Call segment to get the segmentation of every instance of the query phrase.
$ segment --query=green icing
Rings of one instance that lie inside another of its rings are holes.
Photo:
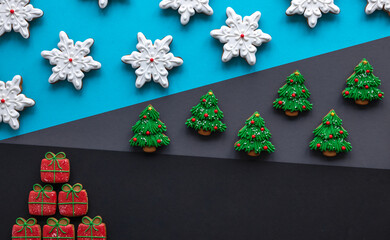
[[[136,123],[132,128],[134,134],[133,138],[129,140],[130,146],[147,147],[158,147],[162,146],[169,145],[170,141],[169,137],[164,134],[167,129],[165,124],[159,119],[160,114],[156,110],[152,105],[148,105],[141,113],[139,116],[139,120]],[[147,134],[149,131],[149,135]]]
[[[273,103],[274,108],[278,109],[282,109],[285,111],[289,111],[294,112],[299,111],[299,112],[312,110],[312,104],[307,100],[311,95],[309,91],[304,84],[305,80],[301,73],[297,70],[288,77],[287,77],[286,82],[278,91],[279,96]],[[295,94],[295,97],[292,95]]]
[[[269,130],[265,126],[265,122],[258,112],[255,112],[251,117],[246,120],[245,125],[239,132],[238,135],[241,138],[234,145],[236,150],[239,151],[251,152],[252,150],[258,154],[264,151],[270,153],[275,151],[275,147],[269,140],[272,136]],[[255,138],[252,137],[255,136]]]
[[[197,130],[203,129],[204,131],[219,132],[224,132],[226,129],[226,125],[221,121],[224,117],[223,113],[218,106],[218,100],[215,96],[211,90],[200,98],[200,103],[195,106],[190,110],[192,115],[186,122],[187,127]],[[207,114],[207,117],[204,115]]]
[[[373,74],[373,68],[367,60],[363,59],[355,68],[353,74],[348,78],[346,82],[347,86],[342,93],[344,98],[350,98],[356,100],[366,100],[370,101],[374,100],[383,99],[384,93],[378,88],[381,84],[380,79]]]
[[[342,126],[342,121],[337,115],[333,109],[323,118],[322,122],[313,132],[315,136],[313,140],[311,141],[309,146],[313,150],[319,150],[323,152],[326,151],[334,151],[338,153],[343,152],[348,152],[352,150],[352,146],[349,142],[345,140],[349,134]],[[345,148],[343,151],[343,146]]]

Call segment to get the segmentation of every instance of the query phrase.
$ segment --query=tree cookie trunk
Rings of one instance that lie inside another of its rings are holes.
[[[206,131],[202,129],[201,128],[198,132],[200,135],[207,136],[211,135],[211,131]]]
[[[357,99],[359,100],[355,100],[355,103],[359,105],[366,105],[370,102],[367,100],[363,100]]]
[[[156,151],[156,147],[152,146],[152,147],[145,146],[147,147],[143,147],[143,151],[149,153],[155,152]]]
[[[288,110],[286,111],[285,112],[285,113],[287,116],[294,117],[299,115],[299,112],[297,111],[292,112]]]
[[[253,151],[248,152],[248,155],[254,157],[256,157],[260,155],[260,153],[256,153],[256,152],[252,150]]]
[[[329,157],[334,157],[338,154],[334,151],[323,151],[323,155]]]

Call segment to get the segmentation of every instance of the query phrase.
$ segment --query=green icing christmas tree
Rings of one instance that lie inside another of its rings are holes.
[[[234,144],[236,151],[245,151],[248,155],[253,156],[259,156],[261,152],[268,152],[270,153],[275,151],[275,147],[269,140],[272,136],[269,130],[265,126],[265,122],[258,112],[255,112],[250,118],[246,120],[245,125],[239,132],[238,135],[241,138]]]
[[[347,80],[347,85],[346,89],[342,92],[343,98],[350,98],[354,99],[356,104],[363,105],[367,105],[370,101],[374,100],[383,99],[384,93],[378,88],[381,84],[380,79],[373,74],[373,69],[366,59],[364,59],[355,67],[354,72]]]
[[[223,132],[226,130],[226,126],[221,120],[224,116],[223,112],[219,109],[218,104],[218,100],[215,96],[211,89],[207,94],[203,95],[200,99],[200,103],[193,107],[191,111],[192,116],[186,122],[187,127],[197,130],[199,134],[206,136],[210,135],[213,132]]]
[[[342,120],[338,117],[333,109],[323,118],[323,119],[321,124],[313,131],[315,137],[310,143],[310,148],[313,150],[318,150],[323,152],[323,155],[330,157],[333,157],[337,155],[337,153],[344,152],[348,152],[352,150],[351,144],[345,140],[348,136],[348,132],[342,127]]]
[[[159,118],[160,115],[152,105],[148,105],[142,112],[139,117],[139,119],[136,124],[132,128],[132,130],[135,134],[133,138],[129,141],[131,146],[142,147],[145,152],[155,152],[157,147],[169,145],[170,139],[163,133],[167,130],[166,126]]]
[[[310,96],[310,93],[304,84],[305,80],[298,70],[286,78],[286,84],[284,85],[278,90],[279,98],[276,99],[273,104],[274,108],[279,109],[284,109],[286,116],[298,116],[299,112],[308,111],[312,110],[312,104],[307,100]]]

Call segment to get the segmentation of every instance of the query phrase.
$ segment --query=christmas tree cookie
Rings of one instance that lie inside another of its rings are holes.
[[[223,132],[226,130],[226,126],[221,120],[224,116],[223,112],[219,109],[218,104],[218,100],[215,96],[211,89],[207,94],[203,95],[200,99],[200,103],[192,108],[191,111],[192,116],[186,122],[187,127],[197,130],[200,135],[209,136],[213,132]]]
[[[129,141],[131,146],[138,147],[142,147],[144,152],[155,152],[157,147],[169,145],[170,141],[169,137],[164,134],[167,129],[165,124],[159,119],[160,115],[152,105],[148,105],[141,113],[139,116],[139,119],[136,123],[132,128],[132,130],[135,134],[131,140]]]
[[[298,70],[297,70],[286,79],[286,84],[281,87],[278,92],[279,96],[273,103],[274,108],[279,109],[284,109],[286,116],[298,116],[299,112],[308,111],[312,110],[312,104],[307,100],[310,96],[310,93],[304,84],[305,80]]]
[[[310,143],[310,148],[313,150],[317,150],[322,151],[323,155],[329,157],[333,157],[342,152],[347,152],[351,151],[352,147],[350,143],[345,140],[348,136],[348,132],[342,127],[342,121],[337,115],[333,109],[323,118],[323,119],[321,124],[313,131],[315,137]]]
[[[259,156],[261,152],[268,152],[270,153],[275,151],[275,147],[269,140],[272,136],[269,130],[265,126],[265,122],[258,112],[255,112],[250,118],[246,120],[245,125],[239,132],[238,135],[241,138],[234,144],[236,151],[245,151],[250,156]]]
[[[356,104],[363,105],[367,105],[370,101],[383,99],[384,93],[378,88],[381,84],[380,79],[373,74],[373,69],[366,59],[364,59],[355,67],[354,72],[347,80],[347,87],[343,90],[342,94],[344,98],[350,98],[354,99]]]

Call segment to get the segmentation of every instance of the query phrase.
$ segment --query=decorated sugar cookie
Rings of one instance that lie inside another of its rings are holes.
[[[28,98],[23,94],[21,94],[22,90],[22,76],[17,75],[10,81],[4,82],[0,80],[0,122],[8,123],[11,127],[11,128],[15,130],[19,129],[20,124],[18,119],[21,114],[17,111],[22,111],[26,107],[30,107],[35,105],[35,100]]]
[[[286,10],[286,14],[289,16],[297,14],[301,15],[303,14],[307,19],[308,24],[312,29],[316,26],[318,19],[322,17],[322,13],[327,13],[329,12],[334,14],[338,14],[341,12],[340,11],[339,7],[334,4],[334,0],[292,0],[291,2],[291,6]]]
[[[107,6],[108,2],[108,0],[99,0],[99,4],[100,8],[105,8]]]
[[[226,21],[227,26],[222,26],[221,29],[212,30],[210,34],[213,37],[217,39],[222,43],[224,43],[222,59],[223,62],[227,62],[233,58],[240,55],[243,59],[244,57],[250,65],[254,65],[256,62],[256,57],[257,47],[261,46],[262,43],[271,41],[271,37],[269,34],[263,33],[261,29],[258,29],[258,22],[260,18],[261,14],[258,10],[250,16],[245,16],[242,20],[242,17],[235,12],[232,8],[228,7],[226,12],[228,17]]]
[[[213,14],[213,10],[209,5],[209,0],[189,0],[191,1],[183,0],[163,0],[159,3],[160,8],[164,9],[171,8],[175,10],[178,10],[179,14],[181,14],[181,23],[182,25],[186,25],[189,21],[191,16],[192,16],[196,13],[195,12],[199,13],[203,13],[207,15],[211,15]]]
[[[45,158],[41,160],[41,170],[40,168],[41,176],[41,181],[47,183],[65,183],[69,181],[70,175],[70,164],[69,159],[66,158],[66,153],[62,152],[55,154],[51,152],[49,152],[45,154]]]
[[[34,218],[25,219],[23,218],[18,218],[16,219],[16,223],[17,224],[13,225],[12,232],[12,239],[15,240],[34,240],[41,239],[41,228],[39,224],[37,224],[37,220]]]
[[[381,84],[381,80],[373,74],[373,68],[366,59],[364,59],[355,67],[354,72],[347,80],[347,87],[343,90],[342,94],[344,98],[348,99],[354,99],[356,104],[361,105],[367,105],[370,101],[383,99],[384,93],[378,88]]]
[[[101,217],[97,216],[92,219],[90,217],[86,216],[82,218],[82,223],[79,224],[77,232],[77,240],[92,240],[99,239],[103,240],[107,239],[106,225],[103,222]]]
[[[367,0],[367,4],[365,10],[366,14],[372,14],[374,11],[379,10],[383,10],[387,12],[390,16],[390,0]]]
[[[298,116],[299,112],[308,111],[312,110],[312,104],[307,100],[311,95],[309,91],[304,84],[305,80],[301,73],[297,70],[289,76],[286,80],[286,84],[281,87],[278,91],[279,97],[275,100],[273,104],[274,108],[284,110],[286,115],[294,117],[294,116]]]
[[[169,137],[164,134],[167,129],[165,124],[159,119],[160,115],[157,111],[152,105],[148,105],[141,113],[139,116],[139,119],[136,124],[131,128],[135,135],[133,137],[129,142],[131,146],[136,147],[142,147],[144,152],[155,152],[157,147],[165,146],[169,145],[170,141]]]
[[[82,184],[78,183],[72,186],[69,184],[64,184],[61,189],[63,190],[59,192],[58,201],[59,211],[62,216],[73,217],[83,216],[87,214],[88,210],[88,198],[86,190],[84,190]]]
[[[35,184],[32,191],[31,191],[29,195],[28,202],[29,211],[30,215],[43,216],[51,216],[55,214],[56,213],[57,205],[57,193],[54,191],[52,186],[50,185],[41,186],[40,184]]]
[[[34,18],[38,18],[43,15],[43,11],[37,8],[34,8],[32,4],[29,4],[30,0],[0,0],[0,36],[4,34],[5,32],[9,32],[13,29],[15,32],[19,32],[25,39],[29,38],[30,34],[29,29],[29,25],[28,21],[32,21]]]
[[[243,128],[239,130],[238,136],[240,139],[234,144],[235,150],[240,151],[244,151],[250,156],[259,156],[261,152],[266,152],[270,153],[275,151],[275,147],[269,140],[272,136],[269,130],[265,126],[265,122],[258,112],[255,112],[251,117],[247,119]]]
[[[192,116],[188,119],[185,124],[190,128],[197,130],[200,135],[209,136],[213,132],[223,132],[226,130],[226,126],[221,120],[224,116],[223,112],[219,109],[218,104],[218,100],[215,96],[211,89],[207,94],[203,95],[200,99],[200,103],[192,108],[191,111]]]
[[[313,131],[315,138],[311,141],[309,146],[313,150],[318,150],[322,152],[324,156],[333,157],[340,153],[344,152],[348,152],[352,150],[352,146],[349,142],[345,140],[349,134],[342,126],[342,121],[337,115],[333,109],[323,118],[323,119],[321,124]]]
[[[180,66],[183,64],[183,60],[179,57],[175,57],[170,51],[170,47],[169,47],[173,40],[172,36],[167,36],[160,40],[156,40],[154,44],[144,36],[144,34],[140,32],[137,37],[138,37],[138,43],[136,47],[139,51],[135,51],[128,55],[122,57],[122,61],[127,64],[131,64],[134,69],[138,69],[135,72],[137,76],[135,87],[140,88],[147,82],[149,82],[153,79],[154,82],[159,83],[162,87],[166,88],[169,86],[168,77],[168,71],[174,67]]]
[[[60,80],[64,80],[66,79],[73,84],[76,89],[79,90],[82,88],[82,80],[84,77],[84,72],[88,72],[94,69],[101,69],[101,64],[93,59],[91,56],[86,56],[90,53],[90,49],[94,42],[92,38],[88,39],[83,42],[77,41],[75,45],[73,40],[69,39],[68,35],[65,32],[61,31],[59,35],[60,37],[60,41],[58,44],[58,49],[54,49],[50,51],[42,51],[41,56],[49,60],[51,65],[56,65],[52,69],[53,73],[49,79],[49,83],[55,83]]]
[[[58,220],[52,217],[47,220],[47,224],[43,226],[43,231],[42,235],[44,240],[74,240],[75,238],[75,232],[74,225],[70,224],[70,220],[67,218],[62,218]]]

